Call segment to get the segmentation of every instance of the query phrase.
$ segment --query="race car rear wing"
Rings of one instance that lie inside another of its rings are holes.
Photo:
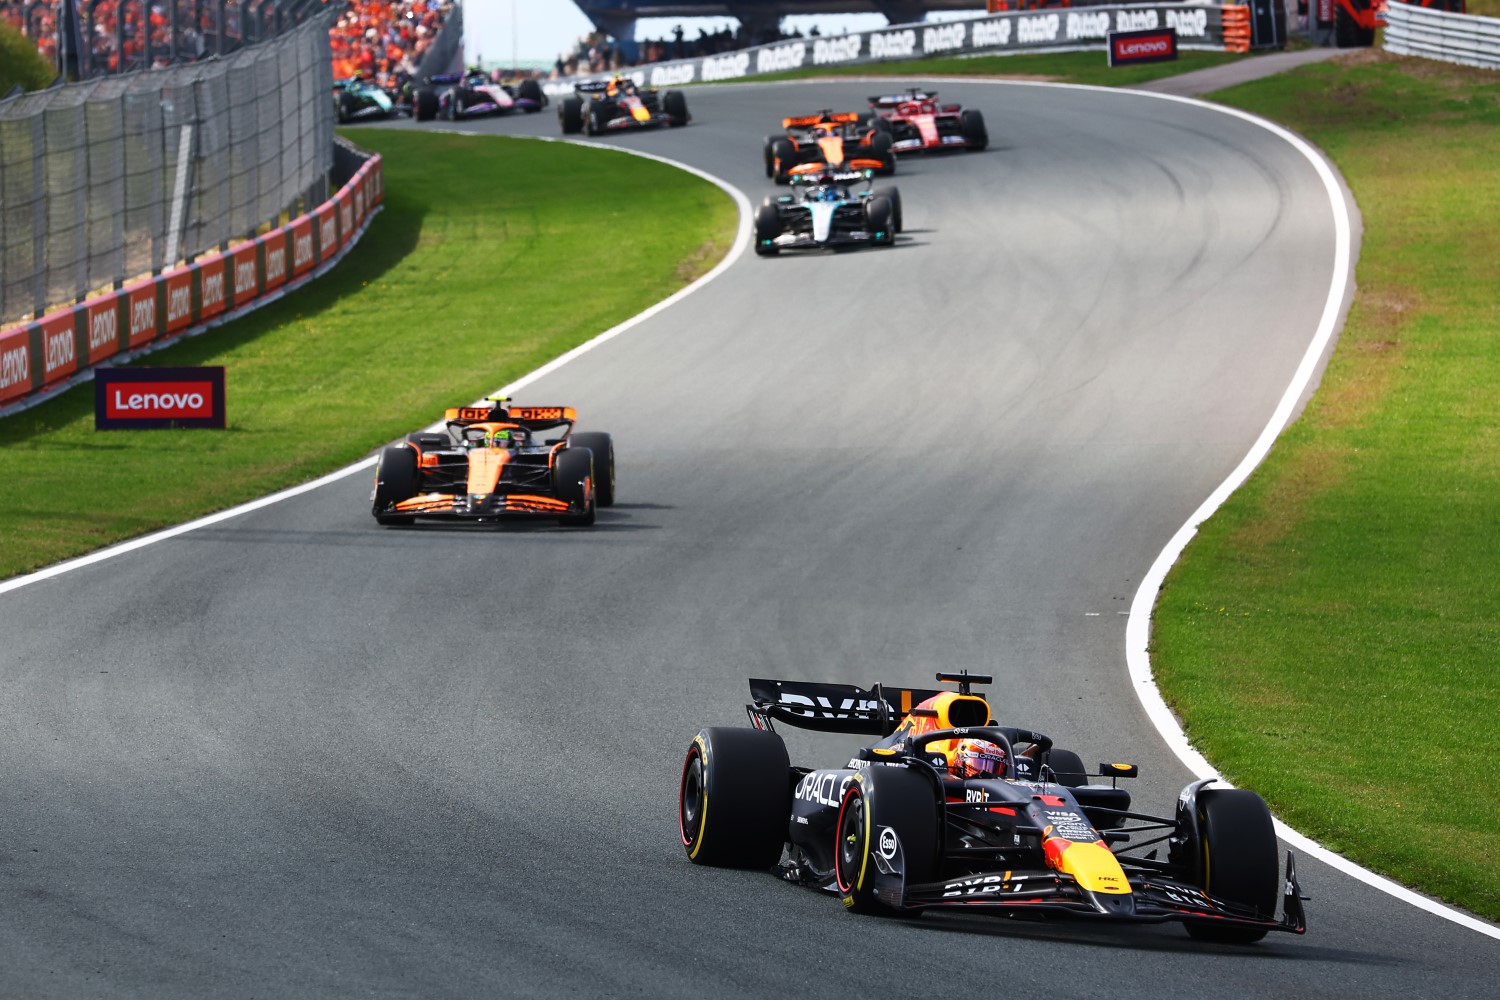
[[[904,93],[893,95],[873,95],[868,98],[869,104],[879,106],[894,106],[902,103],[929,100],[935,100],[938,95],[937,91],[929,92],[913,88]]]
[[[780,721],[796,727],[826,732],[887,736],[894,732],[903,717],[924,700],[942,693],[938,690],[909,688],[876,684],[868,691],[853,685],[750,678],[752,702],[745,707],[754,728],[774,731],[773,721]]]
[[[495,407],[460,407],[445,409],[445,421],[451,423],[484,422],[503,421],[520,424],[533,431],[543,431],[576,423],[577,417],[575,408],[556,406],[516,406],[506,405],[505,401],[498,401]]]
[[[859,114],[854,112],[836,113],[829,111],[825,111],[812,115],[788,117],[783,119],[783,128],[807,127],[823,123],[851,123],[859,121]]]

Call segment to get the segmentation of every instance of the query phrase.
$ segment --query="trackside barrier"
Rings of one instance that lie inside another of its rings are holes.
[[[720,82],[797,69],[917,59],[934,56],[997,55],[1036,52],[1105,50],[1110,32],[1175,28],[1181,49],[1224,50],[1222,5],[1199,3],[1152,3],[1081,6],[1013,12],[945,22],[898,25],[843,35],[785,41],[707,57],[658,63],[635,68],[627,73],[641,86],[670,87],[693,83]],[[593,74],[543,82],[544,91],[554,96],[570,94],[578,83],[608,78],[611,74]]]
[[[1384,48],[1392,53],[1430,58],[1453,63],[1500,70],[1500,19],[1453,13],[1394,1],[1387,6]]]
[[[1251,34],[1250,7],[1246,5],[1226,5],[1222,11],[1223,38],[1225,51],[1236,53],[1249,53],[1251,46]]]
[[[89,299],[0,332],[0,416],[18,411],[73,383],[92,377],[88,370],[101,362],[159,348],[183,336],[193,335],[272,300],[327,269],[356,242],[384,198],[381,158],[370,155],[330,201],[257,239],[146,280]]]

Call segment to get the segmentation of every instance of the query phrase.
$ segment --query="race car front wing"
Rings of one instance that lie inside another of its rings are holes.
[[[1260,914],[1213,897],[1202,890],[1158,875],[1131,874],[1129,894],[1100,894],[1082,888],[1072,876],[1047,869],[980,873],[951,878],[940,882],[901,887],[899,876],[878,883],[877,892],[889,906],[900,909],[975,908],[1012,913],[1034,912],[1148,923],[1175,921],[1256,928],[1302,934],[1306,931],[1302,892],[1297,879],[1293,854],[1287,853],[1281,918]]]
[[[425,494],[395,503],[390,513],[430,517],[486,518],[530,514],[550,516],[585,514],[587,508],[582,504],[572,504],[559,498],[530,494],[496,494]]]

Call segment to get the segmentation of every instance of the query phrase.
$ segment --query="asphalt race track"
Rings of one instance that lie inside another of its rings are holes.
[[[743,724],[747,676],[927,684],[937,668],[994,672],[996,715],[1047,733],[1085,758],[1139,761],[1136,806],[1167,814],[1188,775],[1148,724],[1125,675],[1124,616],[1138,580],[1169,537],[1247,451],[1283,392],[1320,316],[1331,278],[1331,211],[1311,166],[1272,134],[1232,117],[1139,95],[973,83],[940,89],[987,114],[991,150],[900,164],[907,232],[893,249],[761,260],[747,253],[718,281],[527,388],[522,401],[577,405],[586,427],[616,434],[620,501],[591,531],[547,527],[379,529],[369,515],[367,474],[0,596],[0,997],[31,998],[1043,995],[1061,997],[1495,997],[1500,943],[1400,903],[1307,858],[1300,865],[1311,930],[1240,948],[1196,944],[1180,929],[933,915],[910,921],[852,917],[834,899],[757,874],[695,868],[677,845],[675,798],[683,750],[700,726]],[[783,114],[858,106],[875,84],[751,85],[691,92],[692,127],[604,141],[679,158],[762,197],[760,142]],[[794,761],[821,764],[846,757],[850,740],[790,733]],[[464,123],[495,134],[557,135],[555,116]]]

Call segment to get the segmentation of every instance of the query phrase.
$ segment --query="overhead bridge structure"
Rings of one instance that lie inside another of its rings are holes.
[[[635,22],[641,18],[672,17],[731,17],[740,21],[752,38],[775,28],[783,16],[796,15],[871,13],[884,15],[892,24],[907,24],[923,21],[929,12],[973,11],[979,13],[986,9],[985,0],[575,0],[576,4],[596,27],[617,39],[626,40],[635,38]]]

